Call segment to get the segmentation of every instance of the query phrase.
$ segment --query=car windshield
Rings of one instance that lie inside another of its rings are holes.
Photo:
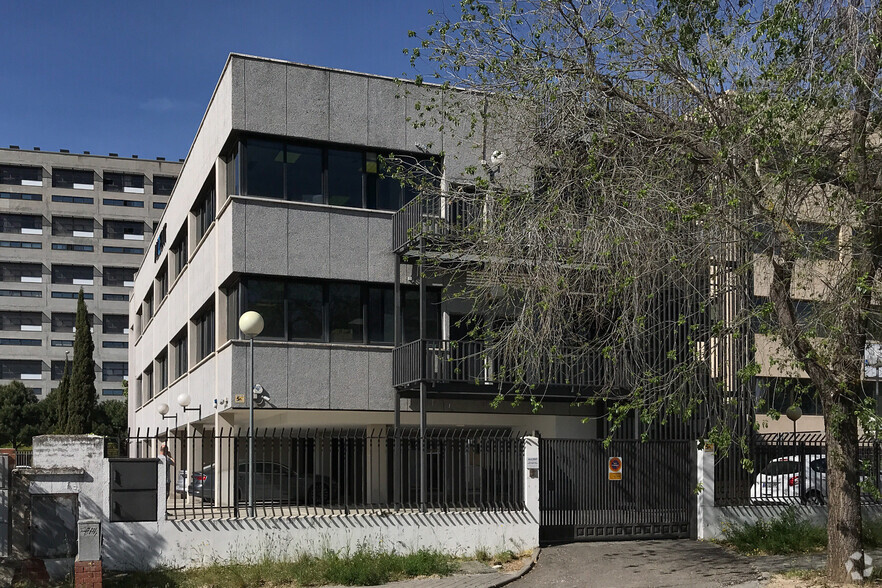
[[[775,461],[771,462],[762,470],[761,474],[768,476],[777,476],[798,474],[799,470],[799,463],[796,461],[783,460],[781,461]]]

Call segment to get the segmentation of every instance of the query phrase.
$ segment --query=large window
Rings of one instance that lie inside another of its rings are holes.
[[[43,265],[36,263],[0,262],[0,281],[8,282],[38,283],[42,282],[42,273]]]
[[[0,183],[5,184],[40,186],[42,185],[42,167],[24,166],[0,165]]]
[[[187,231],[185,226],[173,244],[172,243],[171,252],[173,257],[174,269],[174,274],[175,278],[181,273],[188,262],[188,254]]]
[[[42,234],[42,217],[38,215],[10,214],[0,214],[0,232],[7,233],[36,234]]]
[[[394,292],[391,286],[344,282],[324,282],[249,278],[242,281],[245,310],[256,310],[264,316],[265,327],[261,337],[297,341],[314,341],[362,344],[392,344],[394,340]],[[405,341],[416,339],[419,334],[419,294],[415,288],[402,288],[402,327]],[[440,338],[440,290],[432,289],[427,291],[427,338]]]
[[[141,221],[105,220],[103,228],[103,236],[107,239],[124,239],[143,240],[144,236],[144,223]]]
[[[168,357],[165,351],[156,358],[156,377],[157,391],[161,391],[168,387]]]
[[[72,217],[62,217],[54,216],[52,219],[52,236],[94,237],[94,218]]]
[[[75,313],[67,313],[53,312],[51,316],[51,328],[52,332],[71,332],[75,331],[76,317]]]
[[[129,287],[134,286],[134,276],[137,268],[121,267],[103,267],[103,286],[116,286]]]
[[[176,181],[176,177],[170,176],[166,176],[154,175],[153,180],[153,193],[156,195],[170,195],[172,192]]]
[[[52,173],[52,187],[75,189],[94,189],[94,172],[90,170],[61,169],[53,168]]]
[[[193,321],[195,329],[196,343],[196,362],[200,361],[212,353],[215,348],[215,310],[212,302],[209,306],[194,317]]]
[[[113,362],[105,361],[102,365],[102,381],[122,381],[126,379],[128,375],[128,364],[125,362]]]
[[[164,262],[156,278],[156,301],[157,305],[167,296],[169,283],[167,267]]]
[[[186,331],[186,329],[171,342],[174,350],[174,379],[177,379],[187,372],[188,368],[188,351],[187,347],[188,341]]]
[[[104,314],[102,318],[103,322],[102,332],[105,334],[128,334],[128,315],[122,314]]]
[[[93,285],[94,277],[94,270],[93,266],[66,265],[52,264],[52,283],[57,284]]]
[[[244,154],[241,163],[237,157],[232,157],[228,176],[233,175],[238,178],[239,165],[242,169],[241,187],[237,181],[229,188],[233,191],[240,189],[244,194],[312,203],[385,210],[397,210],[414,197],[416,190],[409,184],[395,179],[393,175],[413,176],[415,184],[425,181],[437,186],[439,173],[437,160],[423,155],[404,154],[396,158],[386,158],[378,151],[334,148],[247,137],[240,143]],[[432,174],[422,175],[424,170],[429,170]]]
[[[104,175],[103,187],[105,191],[113,192],[144,193],[144,176],[141,174],[115,173],[111,172],[105,172]]]
[[[9,331],[42,331],[42,312],[0,311],[0,330]]]
[[[15,360],[7,359],[5,360],[0,360],[0,379],[33,380],[37,380],[42,379],[42,362],[39,360]]]

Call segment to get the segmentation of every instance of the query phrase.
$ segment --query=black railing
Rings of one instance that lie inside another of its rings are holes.
[[[453,194],[443,197],[436,194],[424,194],[408,203],[393,215],[393,249],[397,252],[402,252],[414,246],[421,236],[429,239],[448,238],[458,235],[463,236],[469,231],[479,227],[475,224],[482,220],[485,214],[484,206],[480,201],[466,198],[462,195]]]
[[[33,450],[15,450],[15,467],[20,468],[28,468],[32,467]]]
[[[345,514],[397,510],[426,510],[515,511],[524,509],[523,475],[524,440],[505,429],[429,429],[426,436],[426,504],[420,504],[420,470],[421,440],[415,428],[379,428],[369,429],[304,430],[258,429],[255,436],[254,500],[256,517]],[[166,442],[175,464],[169,466],[168,517],[175,519],[229,518],[248,516],[248,432],[240,429],[198,432],[189,437],[180,431],[164,430],[141,433],[106,445],[132,457],[156,457],[161,443]]]
[[[406,388],[422,380],[435,384],[456,384],[483,385],[516,384],[571,387],[579,389],[602,387],[608,363],[598,351],[593,353],[574,349],[563,349],[548,353],[541,361],[525,361],[524,357],[509,355],[479,341],[417,340],[396,348],[393,353],[393,385],[399,388]]]
[[[823,433],[781,433],[756,435],[750,445],[748,455],[744,455],[734,447],[728,455],[716,459],[714,471],[714,500],[716,506],[731,506],[793,504],[823,505],[827,503],[827,443]],[[861,496],[863,502],[878,502],[878,492],[880,488],[880,441],[866,437],[860,441],[859,449]],[[752,470],[747,470],[745,460],[752,466]]]

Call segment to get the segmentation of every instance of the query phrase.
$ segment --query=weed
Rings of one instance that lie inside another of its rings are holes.
[[[762,520],[751,524],[735,525],[725,530],[725,542],[740,552],[752,554],[787,554],[811,552],[823,550],[827,543],[827,534],[825,528],[813,525],[807,521],[800,519],[794,508],[790,507],[783,511],[780,516],[770,520]]]

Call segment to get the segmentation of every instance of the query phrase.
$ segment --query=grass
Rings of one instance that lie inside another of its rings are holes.
[[[350,586],[374,585],[420,576],[449,575],[457,569],[456,559],[436,551],[420,550],[407,554],[387,553],[361,546],[356,551],[343,554],[327,551],[320,556],[302,555],[291,561],[264,561],[257,563],[221,564],[183,570],[167,569],[112,575],[106,573],[104,585],[109,588],[131,587],[136,588],[170,587],[192,588],[208,586],[216,588],[244,588],[249,586],[276,585],[320,586],[327,584],[340,584]]]
[[[485,549],[480,549],[475,552],[475,559],[488,565],[502,565],[518,559],[522,556],[510,550],[505,550],[498,553],[492,554]]]
[[[825,527],[814,525],[807,521],[800,519],[794,508],[789,507],[777,518],[744,525],[737,525],[724,530],[725,543],[742,553],[755,555],[760,554],[780,555],[817,552],[825,549],[827,544],[827,531]],[[862,535],[863,548],[868,549],[882,548],[882,519],[863,520]]]

